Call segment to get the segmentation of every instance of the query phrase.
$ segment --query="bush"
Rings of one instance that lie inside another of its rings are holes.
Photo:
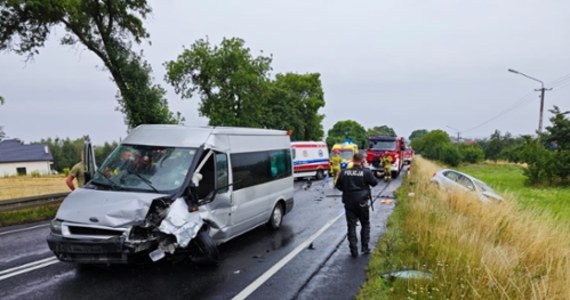
[[[37,178],[41,176],[40,172],[38,170],[34,170],[36,171],[31,172],[31,176],[35,178]]]
[[[460,151],[462,156],[462,160],[465,162],[472,163],[476,163],[480,162],[484,159],[485,155],[484,152],[480,146],[476,144],[472,145],[461,145],[460,147]]]
[[[441,146],[441,152],[438,154],[440,155],[439,160],[446,164],[447,164],[454,167],[459,165],[459,164],[462,160],[462,156],[457,146],[450,144],[446,145]]]
[[[547,150],[538,139],[533,139],[535,140],[527,139],[526,143],[521,152],[522,160],[526,162],[528,167],[523,171],[528,180],[528,183],[533,185],[540,184],[550,184],[554,183],[556,170],[557,159],[555,152]]]
[[[66,168],[62,168],[64,169],[62,170],[65,176],[68,176],[70,171],[70,170],[67,166]]]

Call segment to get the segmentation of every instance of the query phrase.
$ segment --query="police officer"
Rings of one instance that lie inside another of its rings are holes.
[[[342,200],[344,204],[348,230],[347,234],[352,257],[357,257],[358,253],[356,230],[356,224],[359,220],[362,227],[360,232],[361,244],[361,251],[366,254],[370,253],[369,243],[370,235],[369,203],[370,199],[370,186],[376,186],[378,182],[372,172],[367,168],[363,168],[363,156],[360,152],[353,155],[353,168],[341,171],[338,179],[336,183],[336,187],[343,192],[342,196]]]
[[[343,160],[340,156],[340,150],[338,149],[334,149],[333,154],[333,155],[330,159],[330,172],[333,177],[333,183],[336,184],[339,174],[341,170],[341,164]]]
[[[391,169],[393,161],[391,155],[386,154],[382,159],[382,163],[384,168],[384,180],[387,181],[391,181],[392,179],[391,173]]]

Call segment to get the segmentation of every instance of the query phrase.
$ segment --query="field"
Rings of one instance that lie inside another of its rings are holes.
[[[524,178],[519,167],[490,165],[468,166],[460,168],[489,183],[504,195],[505,200],[501,203],[482,204],[477,198],[463,192],[450,192],[441,190],[429,181],[432,175],[439,167],[428,161],[419,158],[414,161],[411,172],[398,192],[397,205],[387,224],[387,229],[375,250],[367,270],[368,280],[361,289],[358,299],[570,299],[570,242],[567,237],[570,227],[567,222],[561,222],[561,216],[568,210],[563,203],[556,203],[558,195],[564,200],[566,189],[532,189],[523,186]],[[433,279],[406,279],[382,277],[385,272],[407,269],[431,272]],[[544,218],[549,214],[556,215],[558,218]]]
[[[516,199],[521,206],[523,208],[535,211],[537,214],[541,214],[548,219],[552,218],[561,222],[570,223],[570,187],[530,187],[525,185],[525,178],[523,174],[523,170],[521,166],[512,164],[493,163],[488,162],[486,163],[460,166],[458,170],[469,174],[486,182],[501,194],[506,194]]]
[[[10,199],[31,196],[64,192],[69,192],[69,188],[65,185],[65,177],[62,175],[57,176],[44,176],[40,177],[22,176],[0,177],[0,201]]]

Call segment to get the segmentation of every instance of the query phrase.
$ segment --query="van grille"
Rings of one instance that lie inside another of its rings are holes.
[[[71,234],[76,235],[85,235],[106,236],[119,236],[123,234],[123,231],[97,228],[85,227],[73,226],[69,226],[69,230]]]

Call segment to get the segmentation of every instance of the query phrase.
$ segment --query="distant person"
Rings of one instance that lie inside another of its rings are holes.
[[[351,256],[356,258],[358,254],[356,227],[357,221],[360,221],[361,227],[360,237],[361,241],[361,250],[365,255],[370,253],[369,243],[370,239],[370,221],[369,210],[371,197],[370,186],[376,186],[378,182],[370,169],[363,167],[364,156],[360,153],[356,153],[353,157],[353,167],[340,172],[338,179],[336,183],[336,188],[342,191],[342,201],[344,205],[347,224],[347,234]]]
[[[68,174],[66,178],[66,184],[73,192],[76,188],[74,184],[73,181],[76,178],[78,185],[77,187],[81,187],[85,184],[85,180],[84,163],[83,152],[81,152],[80,157],[80,161],[74,165]]]
[[[391,171],[393,161],[391,155],[386,154],[382,159],[382,163],[384,170],[384,179],[386,182],[392,180]]]
[[[333,183],[336,184],[338,177],[339,174],[341,170],[341,164],[343,160],[340,156],[340,150],[338,149],[334,149],[333,151],[333,155],[330,159],[330,172],[333,177]]]

